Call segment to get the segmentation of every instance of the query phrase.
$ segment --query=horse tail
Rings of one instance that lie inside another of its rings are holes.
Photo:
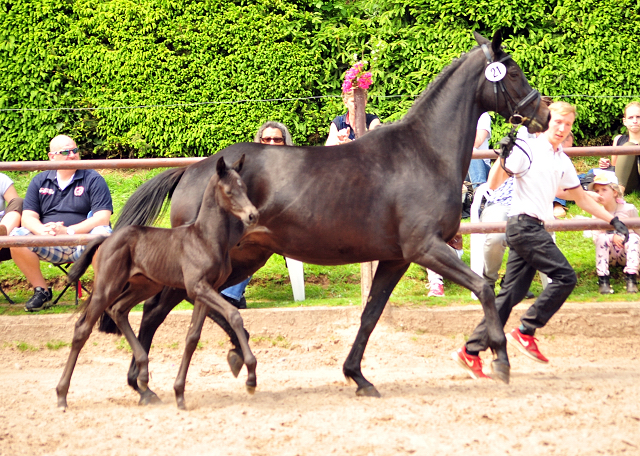
[[[114,227],[115,231],[126,226],[135,225],[145,226],[153,224],[162,214],[169,205],[164,205],[165,198],[170,201],[174,190],[180,181],[187,167],[168,170],[162,173],[141,185],[126,202]]]
[[[122,334],[120,330],[113,319],[109,316],[106,311],[101,314],[99,320],[98,327],[98,331],[103,333],[120,335]]]
[[[98,248],[107,238],[107,236],[101,236],[88,243],[84,251],[78,260],[73,265],[67,275],[67,280],[69,284],[75,284],[86,271],[91,263]]]

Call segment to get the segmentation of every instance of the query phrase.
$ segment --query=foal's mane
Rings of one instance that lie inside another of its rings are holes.
[[[437,75],[428,85],[426,89],[422,91],[406,114],[402,120],[412,117],[412,114],[416,111],[420,110],[422,104],[433,97],[438,95],[444,83],[448,80],[452,73],[456,71],[468,58],[471,53],[481,46],[477,45],[470,50],[460,56],[461,57],[456,58]]]

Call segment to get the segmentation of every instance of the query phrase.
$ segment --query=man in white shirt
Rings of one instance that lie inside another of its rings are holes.
[[[506,169],[515,176],[514,193],[506,229],[507,242],[510,248],[506,271],[502,287],[496,299],[496,306],[504,327],[513,307],[523,299],[537,270],[544,272],[552,281],[521,318],[521,325],[507,334],[507,340],[527,356],[537,362],[547,363],[548,359],[539,351],[534,336],[536,329],[544,326],[559,309],[573,290],[577,281],[575,272],[544,227],[544,220],[553,220],[553,201],[557,191],[562,191],[582,209],[613,225],[617,231],[628,239],[628,229],[618,218],[614,217],[584,192],[569,157],[564,154],[561,144],[570,132],[576,117],[575,107],[565,102],[555,102],[548,107],[551,113],[549,129],[537,138],[530,140],[523,147],[525,151],[515,147],[504,164]],[[451,355],[472,378],[488,378],[483,372],[479,352],[488,349],[487,329],[484,318],[463,347]],[[489,186],[496,189],[509,175],[503,168],[490,175]]]

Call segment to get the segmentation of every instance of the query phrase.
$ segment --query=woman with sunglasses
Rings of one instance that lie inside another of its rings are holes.
[[[285,125],[281,123],[273,121],[267,121],[258,130],[254,138],[254,142],[264,144],[281,146],[285,145],[289,146],[293,145],[290,133]],[[247,309],[246,300],[244,294],[246,287],[252,277],[249,277],[238,284],[229,287],[221,291],[222,296],[230,303],[239,309]]]

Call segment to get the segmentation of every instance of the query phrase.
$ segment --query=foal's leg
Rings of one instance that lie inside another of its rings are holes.
[[[178,375],[174,384],[174,389],[178,408],[182,410],[186,410],[184,394],[187,372],[194,352],[197,347],[208,308],[208,307],[201,302],[196,300],[192,314],[192,318],[186,338],[185,349]]]
[[[119,296],[109,310],[109,313],[116,323],[131,347],[138,372],[137,385],[140,397],[139,405],[144,405],[161,402],[155,393],[149,391],[148,384],[149,380],[148,361],[148,354],[137,338],[130,324],[128,317],[130,310],[137,304],[149,296],[153,291],[153,283],[146,282],[132,284],[123,294]]]
[[[382,313],[392,291],[400,279],[409,267],[410,263],[402,262],[381,261],[378,266],[373,281],[369,297],[361,318],[361,324],[351,350],[343,366],[343,372],[346,378],[354,380],[358,387],[356,393],[359,396],[381,397],[375,386],[364,378],[361,371],[361,362],[368,340]]]
[[[169,314],[182,300],[186,298],[186,292],[182,289],[164,287],[162,291],[145,302],[138,336],[138,340],[145,351],[148,355],[156,331]],[[147,389],[144,393],[139,389],[137,380],[139,374],[135,358],[133,356],[128,374],[128,384],[141,395],[140,401],[140,405],[159,402],[160,400],[151,389]]]
[[[71,350],[61,378],[56,388],[57,396],[57,406],[63,408],[67,408],[67,396],[70,384],[70,380],[80,352],[91,334],[93,327],[104,310],[105,305],[101,306],[99,300],[93,299],[93,295],[89,295],[87,307],[76,323],[73,337]]]
[[[483,278],[474,273],[442,240],[437,240],[430,243],[428,249],[415,258],[411,258],[412,262],[433,270],[450,280],[472,291],[478,298],[482,305],[486,321],[489,346],[497,357],[492,363],[492,370],[496,378],[509,384],[510,368],[506,345],[506,340],[503,328],[495,303],[495,292],[486,282]]]

